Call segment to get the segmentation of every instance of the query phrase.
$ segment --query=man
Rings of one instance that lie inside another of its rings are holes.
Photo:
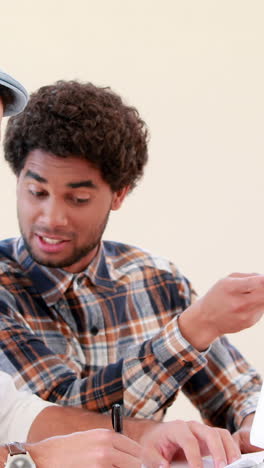
[[[111,210],[119,209],[128,192],[132,190],[142,174],[147,158],[147,131],[136,110],[125,105],[120,98],[110,90],[76,82],[60,82],[42,88],[32,96],[24,112],[9,121],[5,144],[5,156],[17,177],[18,214],[22,238],[2,242],[0,246],[0,306],[1,314],[0,327],[1,367],[13,374],[19,387],[29,388],[44,399],[64,405],[76,406],[95,411],[89,420],[89,427],[108,427],[109,419],[98,413],[108,413],[115,402],[123,403],[126,416],[136,416],[145,420],[125,419],[125,431],[145,446],[153,446],[170,461],[178,449],[176,437],[203,434],[190,423],[185,431],[179,431],[178,421],[161,425],[145,419],[154,417],[159,420],[181,388],[199,408],[204,419],[215,426],[226,427],[231,430],[242,451],[254,450],[249,443],[249,432],[260,386],[260,379],[238,352],[227,341],[222,334],[238,331],[254,324],[261,317],[264,304],[264,276],[234,275],[220,281],[203,297],[192,304],[192,291],[189,283],[172,264],[131,246],[101,240]],[[238,455],[226,432],[216,435],[226,448],[227,457],[218,455],[219,466]],[[54,409],[46,408],[35,421],[42,421],[38,437],[48,436],[44,417]],[[82,413],[75,412],[71,424],[82,429]],[[54,421],[54,431],[60,433],[63,429],[59,418]]]
[[[20,466],[35,466],[34,460],[38,467],[52,466],[65,467],[81,464],[92,464],[102,468],[112,466],[118,467],[135,468],[141,465],[141,458],[151,467],[162,466],[167,467],[167,463],[161,453],[163,446],[158,447],[156,441],[160,439],[161,425],[141,424],[141,430],[134,434],[135,421],[127,417],[126,425],[131,435],[138,440],[142,437],[143,450],[133,441],[119,434],[101,429],[97,429],[87,432],[86,428],[110,427],[110,418],[101,415],[94,418],[92,413],[87,412],[73,408],[60,408],[53,404],[43,400],[28,392],[18,392],[10,376],[0,371],[0,441],[23,440],[28,437],[32,441],[42,439],[44,433],[49,436],[53,434],[73,432],[80,429],[85,432],[72,434],[67,437],[54,437],[32,444],[18,445],[18,443],[0,447],[0,465],[6,461],[5,466],[9,468]],[[181,448],[190,463],[201,467],[201,453],[211,453],[215,460],[216,464],[225,464],[239,456],[240,452],[228,433],[220,429],[215,431],[208,427],[195,422],[187,423],[180,420],[172,424],[162,425],[162,432],[166,446],[168,437],[175,455]],[[0,71],[0,124],[3,115],[11,115],[21,111],[25,106],[27,99],[26,90],[15,79]],[[201,451],[205,446],[206,452]]]
[[[33,444],[20,445],[16,443],[0,447],[0,465],[9,468],[23,467],[27,468],[34,467],[36,462],[38,468],[51,466],[54,468],[62,466],[66,468],[73,466],[86,466],[89,459],[89,466],[107,467],[112,466],[137,468],[141,466],[140,456],[141,452],[137,443],[120,434],[100,429],[91,431],[73,434],[66,437],[57,437]],[[18,392],[15,387],[10,376],[0,371],[0,441],[9,440],[24,435],[28,432],[33,421],[46,407],[51,407],[51,416],[56,414],[57,408],[49,403],[27,392]],[[27,93],[21,84],[5,73],[0,70],[0,125],[3,116],[12,115],[23,110],[28,98]]]

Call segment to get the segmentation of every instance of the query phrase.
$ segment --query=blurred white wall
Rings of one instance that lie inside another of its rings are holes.
[[[263,118],[264,98],[263,84],[264,80],[264,30],[263,26],[264,2],[260,0],[100,0],[52,1],[15,0],[1,3],[0,25],[1,51],[0,67],[20,79],[30,91],[59,79],[79,79],[101,85],[109,85],[131,104],[136,106],[148,124],[151,133],[150,158],[144,179],[119,212],[113,213],[105,237],[136,244],[172,259],[191,280],[198,292],[202,294],[219,278],[233,271],[263,272],[264,192],[263,182],[264,162]],[[15,180],[5,163],[1,162],[0,185],[1,238],[13,236],[18,233],[15,203]],[[261,351],[264,327],[261,322],[253,328],[230,338],[264,375],[264,364]],[[182,398],[170,411],[168,417],[196,417],[196,413]]]

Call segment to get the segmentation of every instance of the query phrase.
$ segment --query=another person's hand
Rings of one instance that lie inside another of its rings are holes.
[[[179,318],[179,326],[182,334],[197,350],[205,350],[216,338],[228,333],[234,333],[252,326],[261,318],[264,312],[264,275],[235,273],[219,281],[202,297],[185,310]],[[199,328],[199,333],[196,332]]]
[[[242,454],[243,453],[247,453],[259,451],[264,449],[251,445],[250,440],[250,435],[251,427],[253,422],[254,414],[249,414],[243,421],[240,428],[233,434],[233,437],[236,442],[240,448]]]
[[[48,468],[46,467],[59,468],[93,467],[100,468],[141,468],[141,459],[140,461],[141,450],[140,446],[134,441],[121,434],[105,429],[96,429],[64,436],[57,436],[32,444],[25,444],[35,462],[38,468]]]
[[[227,430],[218,428],[213,428],[201,423],[194,421],[187,422],[179,420],[163,423],[157,425],[142,437],[141,441],[144,464],[149,468],[155,468],[160,467],[169,468],[171,460],[186,459],[190,467],[197,468],[203,468],[202,456],[209,455],[213,457],[216,468],[223,468],[228,464],[240,458],[241,453],[237,444]]]

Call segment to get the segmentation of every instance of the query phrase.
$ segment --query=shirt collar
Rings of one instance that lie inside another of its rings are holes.
[[[81,279],[87,277],[91,283],[100,288],[109,290],[107,291],[115,290],[114,279],[110,273],[111,267],[107,264],[104,245],[101,241],[97,254],[85,270],[79,273],[71,273],[59,268],[49,268],[39,264],[33,260],[25,246],[23,238],[19,238],[16,245],[15,254],[17,261],[30,278],[38,291],[45,301],[48,306],[51,306],[58,302],[74,280],[79,279],[81,284]]]

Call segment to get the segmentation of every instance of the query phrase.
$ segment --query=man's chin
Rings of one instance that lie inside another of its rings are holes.
[[[101,238],[100,238],[94,242],[87,245],[82,248],[67,249],[67,255],[65,248],[65,252],[45,252],[38,248],[33,242],[29,243],[25,237],[23,236],[25,246],[30,255],[34,261],[40,265],[45,266],[51,268],[60,268],[65,269],[74,273],[84,270],[96,254],[97,253]]]
[[[63,258],[61,257],[60,259],[58,254],[49,254],[37,251],[27,244],[27,249],[29,253],[35,262],[43,266],[49,267],[52,268],[63,268],[67,266],[72,263],[71,258]]]
[[[33,251],[31,251],[30,254],[33,259],[37,264],[50,268],[70,269],[74,267],[83,257],[79,258],[79,257],[73,255],[69,257],[60,258],[50,255],[43,255],[36,253]]]
[[[63,268],[67,266],[68,266],[68,262],[64,260],[61,260],[44,257],[31,253],[31,255],[34,261],[40,265],[52,268]]]

